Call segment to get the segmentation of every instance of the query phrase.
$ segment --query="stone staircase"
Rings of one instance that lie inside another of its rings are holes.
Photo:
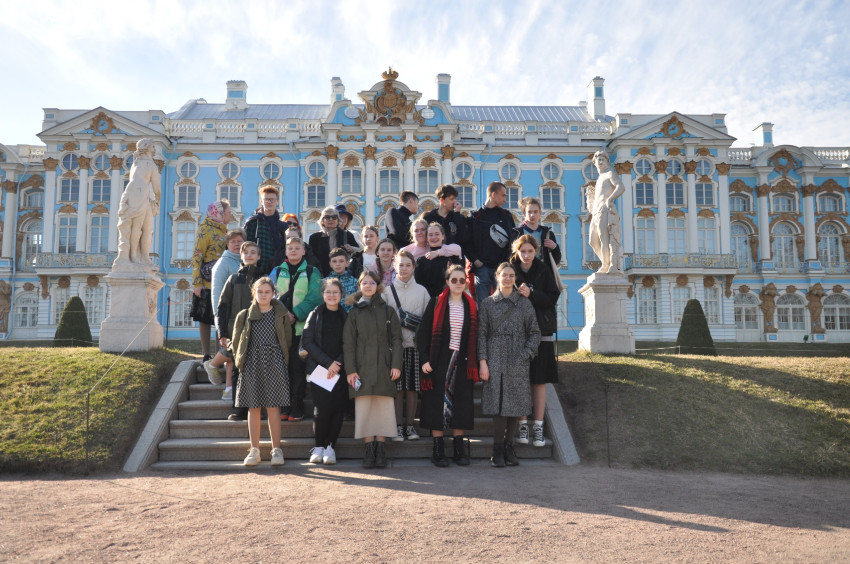
[[[247,421],[228,421],[227,417],[231,411],[230,402],[220,400],[224,385],[210,385],[202,368],[198,363],[188,387],[188,399],[177,404],[176,417],[169,422],[167,437],[158,443],[158,460],[150,467],[160,470],[235,470],[243,468],[242,461],[250,446]],[[306,418],[301,422],[281,422],[281,445],[287,465],[300,464],[311,466],[307,461],[314,443],[312,411],[313,405],[308,393],[305,403]],[[466,435],[470,440],[470,452],[473,464],[479,464],[489,459],[492,452],[492,419],[481,415],[481,384],[477,384],[475,394],[475,429]],[[412,461],[430,464],[432,442],[427,431],[415,426],[422,436],[420,440],[399,442],[388,441],[388,456],[390,464],[402,461]],[[359,466],[363,454],[363,441],[353,439],[353,421],[345,421],[336,450],[338,465]],[[548,437],[546,446],[516,445],[520,459],[553,459],[553,443]],[[266,422],[263,420],[260,446],[263,460],[259,467],[269,467],[271,445]],[[452,446],[448,440],[447,449]]]

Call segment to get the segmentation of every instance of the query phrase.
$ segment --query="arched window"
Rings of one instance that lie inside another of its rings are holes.
[[[776,312],[777,326],[779,330],[805,330],[805,300],[800,294],[785,294],[779,297],[776,301]]]
[[[758,329],[758,322],[759,300],[756,296],[750,293],[742,294],[736,293],[733,300],[736,328],[741,329]]]
[[[818,228],[818,234],[820,241],[818,244],[818,257],[824,268],[831,269],[840,268],[842,260],[841,253],[841,231],[838,226],[833,223],[825,223]]]
[[[792,212],[796,211],[795,199],[791,196],[785,195],[778,195],[773,197],[773,212]]]
[[[666,173],[670,176],[680,176],[683,170],[683,166],[681,162],[672,158],[668,163]]]
[[[25,192],[23,197],[24,207],[29,208],[40,209],[44,203],[44,190],[41,188],[32,188]]]
[[[730,210],[733,212],[750,212],[750,204],[749,200],[746,196],[738,195],[730,196]]]
[[[175,230],[175,253],[174,260],[188,260],[192,258],[196,225],[194,221],[178,221]]]
[[[823,312],[824,328],[827,330],[850,330],[850,297],[843,294],[831,294],[823,299]]]
[[[736,259],[739,268],[747,267],[750,263],[750,252],[748,244],[749,236],[749,231],[745,226],[739,223],[732,223],[730,231],[730,236],[731,250]]]
[[[716,223],[714,218],[698,217],[697,219],[698,235],[698,248],[700,253],[705,254],[714,254],[716,249],[715,243],[716,235]]]
[[[841,200],[840,196],[833,194],[823,194],[818,199],[818,211],[822,213],[831,212],[841,212]]]
[[[36,327],[38,322],[38,298],[35,292],[25,292],[16,297],[15,302],[15,328]]]
[[[41,219],[33,219],[20,229],[24,234],[22,247],[21,268],[33,267],[36,255],[42,251],[43,224]]]
[[[655,254],[655,218],[637,217],[635,225],[635,250],[636,254]]]
[[[794,245],[794,239],[795,231],[788,223],[779,223],[774,228],[772,234],[774,238],[772,248],[773,258],[776,268],[790,269],[796,266],[796,261]]]

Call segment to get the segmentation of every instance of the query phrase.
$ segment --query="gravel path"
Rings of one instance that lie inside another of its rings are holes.
[[[850,481],[618,470],[589,466],[565,467],[547,463],[530,463],[514,469],[494,469],[478,461],[469,468],[436,469],[428,465],[403,465],[382,471],[364,471],[352,463],[331,468],[288,464],[279,471],[218,474],[119,474],[84,478],[3,476],[0,482],[0,561],[66,561],[81,562],[146,561],[217,562],[389,561],[393,562],[542,561],[635,562],[656,561],[837,562],[850,560]]]

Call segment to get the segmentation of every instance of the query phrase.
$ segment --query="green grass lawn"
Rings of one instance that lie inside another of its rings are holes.
[[[622,467],[819,476],[850,476],[850,357],[833,355],[847,346],[832,352],[833,356],[817,356],[823,349],[806,356],[785,356],[768,352],[771,356],[729,356],[707,357],[682,355],[646,354],[633,357],[594,355],[578,352],[561,356],[561,382],[557,386],[583,459],[607,464],[609,445],[606,432],[606,386],[607,390],[607,428],[610,435],[610,465]],[[741,355],[761,344],[739,345]]]
[[[97,348],[2,347],[5,377],[0,402],[2,421],[0,428],[0,472],[30,471],[78,473],[86,470],[85,442],[86,420],[86,393],[97,384],[89,399],[89,466],[91,470],[113,470],[120,467],[144,424],[156,399],[178,362],[191,357],[181,350],[165,349],[144,353],[128,354],[124,356],[100,352]]]

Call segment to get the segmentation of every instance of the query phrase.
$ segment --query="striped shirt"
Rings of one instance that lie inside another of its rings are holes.
[[[462,301],[456,302],[449,299],[449,305],[450,335],[449,346],[450,350],[459,351],[461,342],[461,335],[464,318],[464,305]]]

